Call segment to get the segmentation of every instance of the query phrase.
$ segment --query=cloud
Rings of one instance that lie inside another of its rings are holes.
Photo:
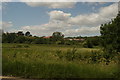
[[[50,17],[49,22],[45,24],[39,25],[23,26],[21,29],[25,31],[29,30],[30,31],[34,34],[39,36],[48,35],[49,35],[56,31],[60,31],[64,33],[66,37],[67,36],[71,36],[84,35],[84,36],[89,35],[98,35],[99,33],[100,28],[99,28],[101,24],[108,22],[112,19],[115,18],[118,12],[118,8],[116,3],[113,4],[109,6],[100,8],[100,9],[97,13],[81,14],[78,15],[73,17],[71,13],[66,13],[62,11],[58,10],[56,10],[48,12],[48,14]]]
[[[71,17],[70,22],[71,24],[85,26],[96,26],[110,21],[110,19],[115,18],[116,14],[117,16],[118,11],[118,7],[116,3],[114,4],[113,4],[107,7],[102,7],[99,11],[98,13],[93,13],[89,14],[79,15],[75,17]]]
[[[62,21],[51,21],[45,24],[39,25],[35,25],[31,26],[33,25],[29,26],[23,26],[21,29],[25,32],[26,31],[30,31],[32,34],[41,36],[45,35],[43,36],[48,36],[54,32],[57,31],[61,31],[62,32],[67,29],[70,29],[68,28],[72,26]]]
[[[108,2],[103,1],[105,2],[100,2],[96,1],[98,2],[94,1],[92,2],[83,2],[83,4],[94,5],[95,6],[102,5],[108,3]]]
[[[20,0],[18,1],[25,2],[75,2],[79,0],[68,0],[70,1],[66,0]]]
[[[63,11],[59,11],[55,10],[56,11],[52,11],[48,13],[50,17],[50,20],[54,20],[65,21],[69,19],[71,15],[70,13],[64,13]]]
[[[2,2],[110,2],[110,0],[2,0]],[[120,0],[111,0],[111,2],[118,2]]]
[[[6,30],[12,26],[13,26],[12,22],[4,22],[0,21],[0,25],[2,25],[2,29],[5,30]]]
[[[24,2],[29,6],[34,7],[38,7],[42,6],[50,8],[70,8],[74,7],[75,3],[76,2]]]
[[[2,0],[2,2],[12,2],[14,0]]]
[[[99,15],[103,17],[107,18],[111,19],[109,18],[114,18],[118,12],[118,4],[116,3],[113,4],[107,7],[102,7],[100,10]]]
[[[100,33],[99,32],[99,28],[101,27],[97,26],[99,27],[82,27],[75,29],[71,29],[65,30],[64,34],[68,35],[66,36],[76,36],[80,35],[85,36],[89,36],[93,35],[91,36],[95,35],[99,35]],[[72,34],[73,35],[71,35],[71,34]]]

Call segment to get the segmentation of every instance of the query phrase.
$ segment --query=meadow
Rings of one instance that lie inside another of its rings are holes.
[[[4,76],[14,76],[26,78],[117,78],[119,69],[118,64],[117,56],[113,58],[110,60],[108,60],[102,56],[105,56],[100,47],[92,48],[84,48],[80,46],[70,45],[66,45],[42,44],[19,44],[7,43],[3,43],[2,48],[2,71]]]

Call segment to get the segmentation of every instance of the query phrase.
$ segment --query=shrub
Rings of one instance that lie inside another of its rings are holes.
[[[58,45],[62,43],[61,41],[56,41],[56,45],[57,43]]]
[[[71,50],[67,50],[66,57],[67,60],[69,61],[73,61],[75,59],[75,55],[77,51],[77,49],[75,47]]]
[[[58,59],[62,59],[63,55],[62,56],[62,51],[60,50],[56,50],[56,55],[60,58]]]
[[[87,40],[87,41],[83,43],[83,47],[88,48],[93,48],[93,45],[91,41],[89,40]]]

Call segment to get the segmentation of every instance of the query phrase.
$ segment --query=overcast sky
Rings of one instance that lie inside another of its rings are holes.
[[[100,28],[99,28],[101,24],[108,22],[112,19],[115,18],[118,12],[118,5],[117,3],[107,2],[106,3],[100,2],[99,3],[93,2],[66,2],[60,3],[36,2],[29,3],[31,2],[22,2],[24,3],[18,2],[11,2],[7,3],[3,3],[2,5],[2,9],[0,7],[0,9],[2,12],[2,21],[0,21],[0,25],[1,23],[3,24],[2,28],[3,28],[5,32],[17,32],[18,30],[22,30],[23,32],[30,31],[32,35],[43,36],[48,36],[52,34],[53,32],[58,31],[62,32],[66,36],[93,36],[100,35]]]

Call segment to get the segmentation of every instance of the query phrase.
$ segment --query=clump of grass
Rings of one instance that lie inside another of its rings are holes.
[[[56,56],[60,57],[58,58],[60,59],[64,58],[63,57],[62,51],[60,50],[56,50]]]
[[[13,58],[16,58],[17,57],[17,53],[14,53]]]
[[[66,59],[69,61],[73,61],[75,59],[75,55],[77,51],[77,49],[75,47],[71,50],[67,50],[66,55]]]
[[[16,45],[15,48],[22,48],[24,46],[20,45]]]
[[[28,45],[24,45],[25,48],[29,48],[29,46]]]

